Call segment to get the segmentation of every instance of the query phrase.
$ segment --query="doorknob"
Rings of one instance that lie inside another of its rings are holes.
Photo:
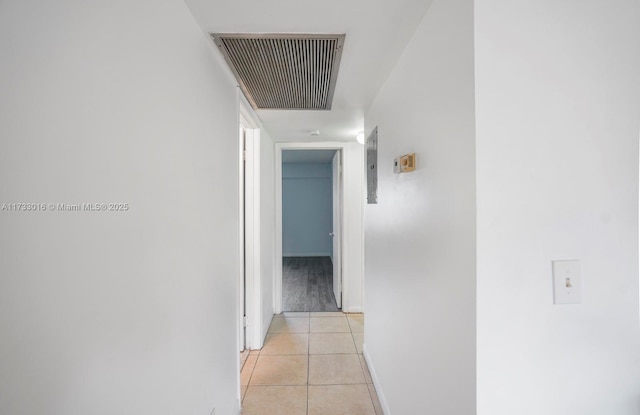
[[[334,237],[334,234],[335,233],[331,232],[328,234],[332,237]]]

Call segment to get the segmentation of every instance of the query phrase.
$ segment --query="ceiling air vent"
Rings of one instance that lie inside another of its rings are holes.
[[[247,98],[255,109],[310,110],[330,110],[332,102],[345,35],[307,34],[225,34],[217,33],[211,35],[226,59]]]

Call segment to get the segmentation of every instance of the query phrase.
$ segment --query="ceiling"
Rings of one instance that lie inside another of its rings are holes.
[[[278,142],[354,141],[356,135],[364,129],[364,114],[395,64],[412,34],[431,3],[431,0],[326,0],[320,1],[298,0],[185,0],[195,18],[206,33],[345,33],[346,37],[331,110],[260,110],[256,111],[269,135]],[[320,130],[320,136],[310,136],[312,130]]]
[[[331,163],[335,154],[336,150],[282,150],[282,163]]]

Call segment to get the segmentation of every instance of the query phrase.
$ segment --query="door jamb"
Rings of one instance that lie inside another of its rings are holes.
[[[238,287],[238,325],[239,329],[238,334],[238,350],[243,351],[247,346],[247,334],[244,325],[244,316],[246,312],[246,299],[245,250],[245,190],[244,178],[246,174],[244,163],[244,156],[246,137],[246,129],[240,117],[239,120],[239,151],[238,155],[239,165],[239,193],[238,203],[239,215],[238,239],[239,245],[239,264]]]
[[[261,333],[262,326],[261,281],[261,248],[260,225],[260,131],[241,102],[239,119],[245,130],[246,141],[245,194],[245,237],[244,248],[246,255],[245,271],[246,275],[245,283],[246,297],[246,323],[241,313],[239,325],[246,324],[246,348],[252,349],[261,349],[263,341]]]

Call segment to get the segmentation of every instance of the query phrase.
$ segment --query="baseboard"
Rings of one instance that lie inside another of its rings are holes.
[[[373,383],[377,393],[379,402],[382,408],[384,415],[391,415],[388,404],[383,391],[380,386],[378,378],[373,364],[367,350],[366,345],[363,345],[363,355],[367,364]]]
[[[282,257],[329,257],[333,254],[330,253],[322,252],[311,252],[309,253],[283,253]]]
[[[264,320],[262,323],[262,335],[261,344],[260,342],[261,348],[260,346],[261,349],[264,344],[265,340],[268,333],[268,330],[271,324],[274,314],[273,310],[269,313],[265,313]]]

